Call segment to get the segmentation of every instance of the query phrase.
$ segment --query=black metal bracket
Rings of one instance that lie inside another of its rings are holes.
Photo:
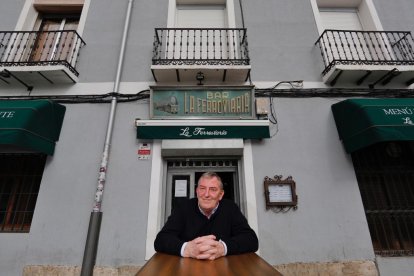
[[[376,81],[373,83],[369,84],[369,88],[374,88],[379,82],[383,82],[380,84],[384,85],[388,84],[392,79],[400,74],[399,70],[396,68],[393,69],[389,71],[381,77]]]
[[[413,84],[414,82],[414,78],[412,78],[406,82],[406,86],[409,86]]]
[[[227,73],[227,69],[224,69],[223,74],[222,82],[225,82]]]
[[[3,71],[11,77],[12,77],[18,81],[20,83],[26,87],[29,92],[31,92],[32,91],[34,87],[27,84],[12,73],[8,70],[7,69],[3,69]]]
[[[371,76],[372,71],[366,71],[366,74],[359,79],[356,83],[357,85],[361,85],[370,74]]]
[[[176,74],[177,82],[180,82],[180,76],[179,71],[180,70],[176,69]]]
[[[335,86],[336,83],[342,74],[343,72],[341,69],[339,72],[335,77],[330,83],[331,86]]]

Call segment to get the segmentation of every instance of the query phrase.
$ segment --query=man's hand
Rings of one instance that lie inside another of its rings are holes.
[[[213,260],[218,258],[224,256],[224,246],[221,242],[217,241],[214,235],[205,236],[199,237],[193,240],[188,242],[184,250],[184,257],[189,257],[199,259],[206,259]]]

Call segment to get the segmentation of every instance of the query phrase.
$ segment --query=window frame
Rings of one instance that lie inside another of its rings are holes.
[[[66,1],[58,0],[50,0],[45,2],[39,10],[35,9],[36,4],[36,0],[26,0],[15,27],[15,31],[22,31],[35,30],[38,20],[39,16],[42,12],[45,13],[48,9],[46,3],[47,2],[50,7],[54,6],[54,9],[58,9],[57,6],[61,6],[61,13],[72,13],[65,9],[65,5],[67,7],[68,5]],[[80,17],[78,26],[76,31],[81,37],[85,27],[86,19],[91,2],[91,0],[84,0],[83,6],[80,13]],[[47,12],[52,14],[55,12]]]
[[[364,29],[369,30],[384,31],[378,15],[372,0],[357,0],[353,1],[345,0],[324,0],[326,1],[318,0],[310,0],[310,1],[319,35],[323,33],[325,29],[323,25],[321,17],[319,11],[320,8],[327,9],[325,8],[342,9],[340,8],[347,9],[351,8],[353,9],[357,9],[358,11],[359,18]]]
[[[0,153],[0,159],[4,164],[0,169],[0,233],[26,233],[30,232],[34,212],[38,196],[46,162],[47,154],[19,153]]]
[[[167,28],[172,28],[176,27],[176,22],[177,6],[180,5],[203,5],[203,6],[211,4],[220,4],[218,5],[224,4],[226,11],[227,28],[235,28],[236,26],[234,0],[221,0],[217,1],[205,0],[196,0],[192,1],[184,0],[168,0],[168,11],[167,24]]]

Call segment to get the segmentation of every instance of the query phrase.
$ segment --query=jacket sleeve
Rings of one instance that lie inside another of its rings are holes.
[[[227,255],[242,254],[242,253],[255,252],[258,250],[258,239],[256,234],[252,228],[248,224],[247,220],[241,212],[237,205],[232,204],[231,211],[231,237],[222,240],[226,243],[227,249]]]
[[[164,226],[159,233],[158,233],[154,242],[154,247],[156,251],[169,254],[181,256],[180,254],[181,248],[185,241],[180,239],[180,232],[182,234],[185,223],[185,217],[184,210],[181,206],[173,209],[172,213],[168,219]]]

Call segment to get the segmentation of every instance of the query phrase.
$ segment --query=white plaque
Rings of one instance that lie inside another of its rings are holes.
[[[269,200],[271,203],[274,202],[291,202],[293,201],[291,187],[290,185],[269,185],[268,190],[269,188]]]
[[[175,180],[175,190],[174,197],[187,197],[187,180]]]

